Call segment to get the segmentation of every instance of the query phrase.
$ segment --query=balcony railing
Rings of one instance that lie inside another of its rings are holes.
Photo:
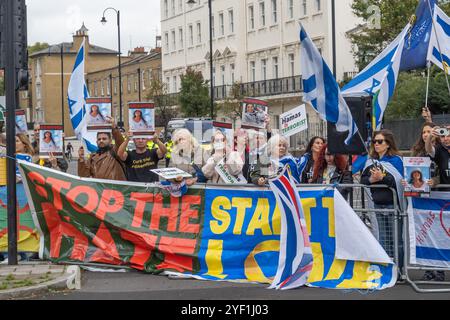
[[[300,76],[296,76],[287,78],[273,79],[239,84],[239,92],[241,96],[245,96],[257,98],[258,97],[265,97],[298,93],[303,92],[302,77]],[[214,86],[214,99],[217,101],[221,101],[229,98],[233,98],[233,90],[234,86],[230,85]],[[174,105],[178,104],[179,93],[172,93],[162,97],[162,102],[168,103],[165,105]]]

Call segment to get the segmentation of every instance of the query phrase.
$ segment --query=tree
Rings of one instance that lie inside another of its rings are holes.
[[[181,76],[181,87],[179,99],[181,110],[185,116],[190,117],[201,117],[209,115],[210,110],[210,106],[209,87],[208,85],[209,81],[205,81],[201,72],[194,71],[192,68],[188,68],[185,74]]]
[[[31,46],[28,47],[28,54],[31,55],[36,52],[49,48],[49,44],[44,42],[45,43],[37,42]]]
[[[177,117],[178,113],[177,109],[169,104],[167,99],[168,93],[167,84],[163,83],[160,79],[156,77],[151,80],[149,89],[149,93],[146,99],[152,100],[155,105],[155,118],[159,118],[163,124],[166,134],[167,132],[167,125],[170,120]]]
[[[354,0],[352,5],[353,13],[358,17],[362,19],[365,23],[358,32],[354,32],[348,35],[353,45],[353,54],[355,58],[356,64],[361,70],[375,58],[391,42],[395,39],[415,13],[419,0],[403,0],[399,1],[387,0]],[[450,3],[445,3],[441,1],[439,5],[447,14],[450,12]],[[377,23],[373,23],[374,18]]]
[[[5,94],[4,79],[3,77],[0,77],[0,96],[4,96]]]
[[[238,119],[242,119],[242,108],[241,103],[245,96],[245,92],[241,91],[241,82],[235,82],[232,86],[230,92],[226,98],[223,102],[220,107],[225,115],[229,118],[234,122]]]

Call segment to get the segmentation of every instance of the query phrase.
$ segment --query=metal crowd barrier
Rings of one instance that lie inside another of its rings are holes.
[[[404,253],[405,269],[405,274],[406,280],[413,288],[416,292],[421,293],[443,293],[450,292],[450,281],[435,281],[413,280],[411,277],[411,271],[438,271],[449,272],[450,268],[440,268],[431,266],[427,266],[415,265],[410,264],[410,254],[409,231],[409,217],[406,211],[404,217],[405,224],[404,222],[403,231],[405,235],[404,247],[406,248]],[[432,288],[428,289],[418,286],[420,285],[428,285],[445,286],[449,286],[446,288]],[[450,194],[450,185],[440,185],[435,188],[444,188],[448,190],[447,192]]]

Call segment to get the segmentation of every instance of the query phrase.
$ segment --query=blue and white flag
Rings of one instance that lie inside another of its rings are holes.
[[[289,168],[286,166],[281,175],[273,180],[269,181],[272,190],[275,196],[281,215],[280,251],[277,272],[270,289],[275,289],[286,290],[300,287],[306,284],[313,265],[313,257],[307,227],[299,194]]]
[[[351,138],[359,131],[354,121],[351,113],[340,91],[340,89],[332,73],[320,54],[317,48],[307,34],[303,26],[301,26],[300,36],[301,50],[301,64],[304,92],[303,100],[310,103],[319,114],[323,120],[335,124],[338,132],[350,132],[344,143],[350,144]]]
[[[92,153],[97,151],[96,136],[95,132],[87,132],[85,101],[89,96],[89,95],[85,80],[85,39],[83,42],[77,54],[77,55],[68,88],[68,102],[71,121],[77,138],[84,141],[88,152]]]
[[[405,40],[412,25],[408,24],[401,33],[389,46],[349,83],[343,89],[343,95],[355,95],[368,94],[374,97],[373,103],[374,107],[374,115],[375,121],[374,126],[376,130],[381,129],[382,122],[385,110],[394,93],[398,77],[403,51],[405,44]]]
[[[434,20],[433,33],[432,31],[429,47],[427,60],[431,62],[443,70],[449,75],[450,73],[450,18],[436,5],[434,9]]]

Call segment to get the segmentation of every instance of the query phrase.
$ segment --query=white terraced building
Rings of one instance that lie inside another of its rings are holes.
[[[299,21],[303,24],[332,70],[332,27],[331,0],[212,0],[213,24],[213,82],[216,100],[220,100],[228,94],[233,83],[240,82],[247,95],[269,101],[273,127],[278,128],[278,115],[301,104],[302,87],[301,80],[299,33]],[[170,93],[176,94],[180,88],[180,77],[188,67],[201,71],[205,79],[210,79],[209,54],[209,13],[207,0],[196,0],[195,5],[188,5],[186,0],[161,0],[162,69],[163,79],[168,85]],[[346,73],[353,75],[356,69],[350,43],[345,34],[356,27],[360,21],[352,14],[351,7],[352,0],[338,0],[336,6],[337,79],[341,81]],[[319,132],[323,127],[313,110],[309,110],[310,136],[303,135],[303,140],[314,134],[314,126]],[[306,141],[290,141],[296,145]]]

